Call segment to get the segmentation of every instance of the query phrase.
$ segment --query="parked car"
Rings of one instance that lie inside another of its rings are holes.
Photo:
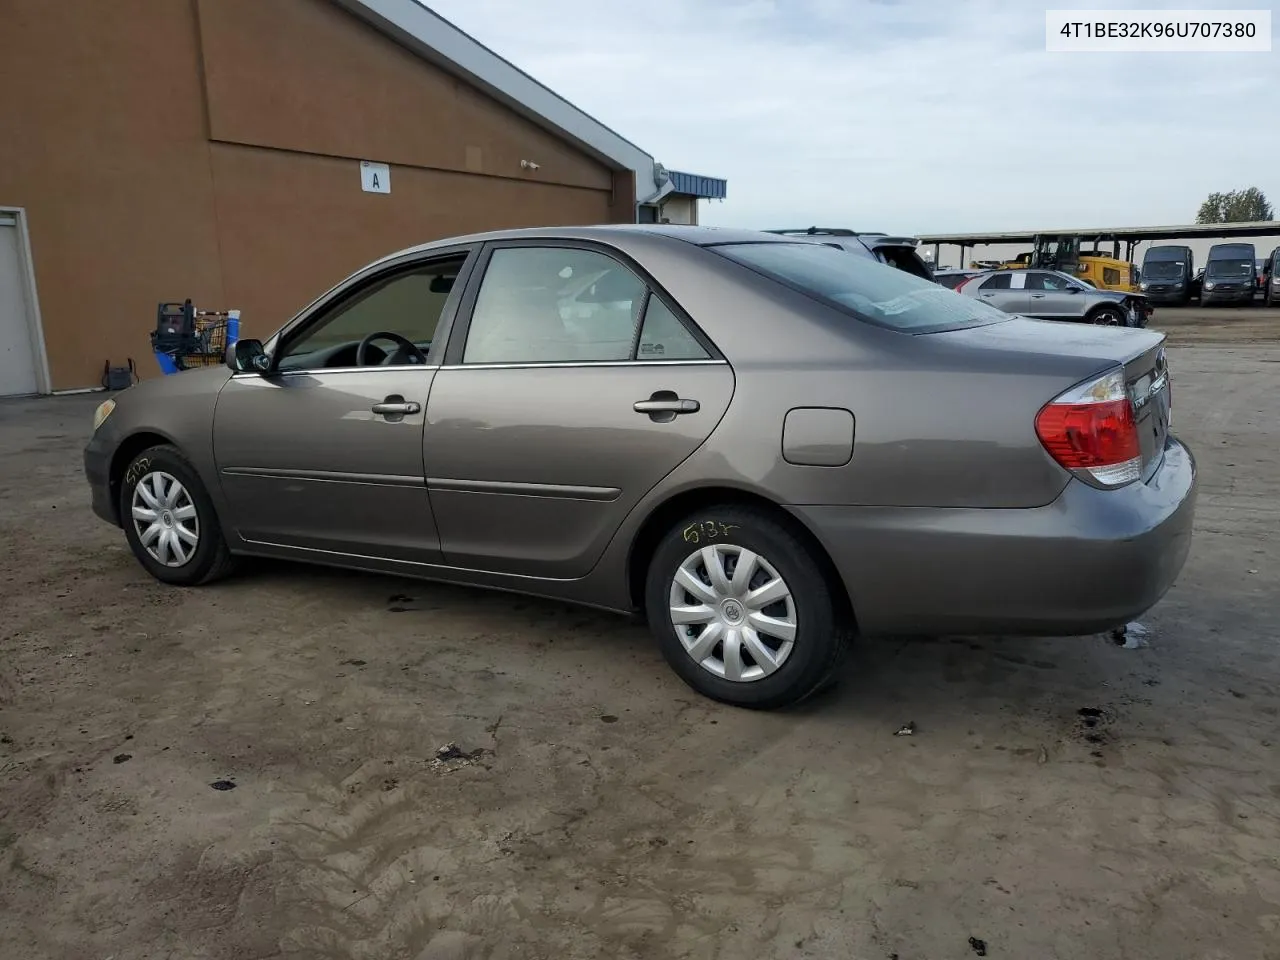
[[[962,282],[956,289],[958,293],[981,300],[1006,312],[1047,320],[1082,322],[1107,326],[1144,327],[1152,311],[1145,297],[1140,294],[1098,289],[1061,271],[1014,269],[988,272]]]
[[[815,226],[801,229],[782,229],[765,231],[773,234],[811,240],[874,259],[925,279],[933,279],[934,271],[917,250],[917,241],[912,237],[893,236],[878,232],[859,232],[844,228],[821,228]]]
[[[975,269],[946,269],[934,272],[933,278],[936,283],[953,290],[961,283],[985,271]]]
[[[239,339],[226,364],[143,381],[100,405],[83,459],[95,513],[122,529],[136,560],[157,580],[186,587],[226,576],[241,555],[271,556],[528,593],[625,612],[642,609],[668,663],[695,691],[732,704],[767,709],[798,701],[831,681],[848,638],[860,633],[1082,634],[1116,627],[1148,610],[1175,580],[1189,549],[1197,484],[1193,455],[1169,433],[1170,387],[1162,334],[1144,330],[1078,328],[1017,318],[903,271],[817,243],[757,232],[685,226],[618,226],[501,231],[437,241],[382,258],[341,281],[266,340]]]

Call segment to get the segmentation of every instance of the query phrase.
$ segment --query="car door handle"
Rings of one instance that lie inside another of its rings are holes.
[[[676,398],[672,399],[651,399],[635,402],[632,407],[637,413],[654,414],[671,414],[675,415],[691,413],[696,413],[701,409],[698,400]]]
[[[411,401],[387,402],[374,403],[371,409],[375,414],[400,416],[420,413],[421,408],[419,403]]]
[[[1033,299],[1043,299],[1046,295],[1043,293],[1034,293],[1029,296]]]

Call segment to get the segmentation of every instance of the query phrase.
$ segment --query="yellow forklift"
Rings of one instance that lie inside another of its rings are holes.
[[[1014,269],[1023,268],[1052,269],[1067,273],[1099,289],[1136,293],[1140,292],[1140,272],[1129,260],[1120,258],[1120,240],[1111,237],[1113,248],[1110,256],[1099,248],[1100,237],[1092,237],[1092,250],[1081,251],[1081,237],[1077,235],[1036,235],[1034,250],[1020,254],[1012,261],[1008,261],[1002,266]],[[1129,247],[1128,254],[1132,254],[1132,241],[1125,241]]]

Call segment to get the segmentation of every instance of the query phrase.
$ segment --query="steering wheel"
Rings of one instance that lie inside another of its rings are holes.
[[[358,345],[356,355],[356,366],[364,366],[368,347],[375,340],[388,340],[397,344],[397,349],[382,360],[380,365],[425,364],[427,360],[426,354],[416,345],[405,337],[395,333],[383,331],[371,333],[363,338]]]

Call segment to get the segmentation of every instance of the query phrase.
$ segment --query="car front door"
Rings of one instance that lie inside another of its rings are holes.
[[[672,299],[610,247],[566,241],[540,244],[513,242],[491,243],[470,283],[428,403],[425,442],[426,475],[446,562],[454,566],[523,576],[574,579],[589,573],[625,517],[649,490],[698,448],[711,433],[727,407],[735,385],[732,369]]]
[[[1040,271],[1028,271],[1026,278],[1028,301],[1027,315],[1039,318],[1059,320],[1078,318],[1082,312],[1082,287],[1068,278],[1052,273]]]
[[[367,560],[431,563],[440,561],[439,538],[425,482],[422,443],[428,397],[440,363],[432,348],[437,328],[457,306],[470,249],[427,260],[411,260],[380,269],[347,285],[282,335],[272,351],[272,370],[265,374],[236,372],[221,391],[215,411],[214,450],[220,482],[236,533],[251,543]]]

